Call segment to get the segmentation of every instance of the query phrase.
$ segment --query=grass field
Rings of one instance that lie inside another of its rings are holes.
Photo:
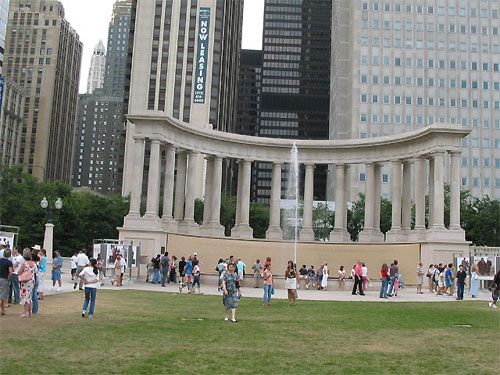
[[[84,296],[81,292],[46,297],[41,303],[39,316],[28,319],[18,318],[19,306],[8,308],[8,315],[0,318],[0,339],[1,345],[0,374],[284,374],[475,374],[498,374],[500,319],[499,311],[488,308],[485,302],[441,303],[374,303],[299,301],[298,306],[289,308],[284,300],[274,301],[272,307],[262,308],[258,299],[242,298],[237,314],[238,324],[223,322],[223,309],[220,297],[136,291],[102,291],[98,292],[94,319],[84,319],[79,315]],[[472,327],[459,327],[455,325],[468,325]]]

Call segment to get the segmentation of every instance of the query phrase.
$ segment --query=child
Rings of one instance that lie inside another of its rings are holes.
[[[308,271],[308,278],[306,286],[306,288],[309,288],[311,285],[311,283],[314,288],[316,285],[314,281],[316,277],[315,276],[315,272],[314,267],[315,266],[311,265]]]
[[[305,280],[306,286],[307,289],[308,272],[307,267],[304,263],[299,271],[299,280],[297,286],[298,289],[300,286],[300,282],[301,280]]]
[[[394,286],[394,296],[397,296],[400,283],[399,282],[399,275],[397,274],[395,275]]]
[[[496,302],[497,304],[498,296],[498,285],[495,283],[493,283],[491,287],[492,289],[492,302],[489,302],[489,306],[496,309],[497,307]]]
[[[443,268],[439,274],[438,284],[437,295],[441,295],[444,293],[445,283],[445,268]]]

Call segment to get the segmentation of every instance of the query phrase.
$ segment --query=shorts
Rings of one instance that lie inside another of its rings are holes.
[[[322,281],[323,276],[322,275],[318,275],[317,278],[318,281]]]
[[[0,300],[4,300],[9,298],[9,280],[6,278],[0,278]]]
[[[77,270],[77,268],[72,268],[71,270],[71,274],[72,276],[76,274]]]
[[[314,280],[315,278],[315,276],[309,276],[307,277],[311,280]]]
[[[61,272],[58,270],[53,270],[52,273],[52,281],[61,281]]]
[[[192,274],[188,274],[186,275],[187,277],[187,281],[190,283],[192,279]]]

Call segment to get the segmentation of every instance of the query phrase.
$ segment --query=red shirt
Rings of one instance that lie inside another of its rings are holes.
[[[381,273],[381,277],[384,278],[388,278],[388,270],[382,270]]]
[[[355,270],[356,274],[360,277],[362,276],[362,266],[358,264],[357,266],[356,264]]]

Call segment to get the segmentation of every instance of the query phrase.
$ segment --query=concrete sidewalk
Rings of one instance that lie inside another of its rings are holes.
[[[380,302],[384,303],[395,302],[462,302],[456,300],[454,296],[438,296],[434,293],[430,293],[428,289],[423,290],[424,294],[416,294],[416,287],[409,287],[398,291],[398,296],[386,299],[379,298],[379,289],[371,288],[367,288],[365,296],[352,295],[351,290],[339,291],[319,291],[315,289],[306,290],[302,289],[298,289],[298,300],[333,301],[350,301],[354,302],[361,301]],[[168,284],[164,287],[159,284],[146,283],[145,281],[136,279],[129,279],[127,274],[122,287],[114,287],[110,285],[110,279],[105,277],[105,285],[99,288],[105,290],[138,290],[164,292],[175,293],[179,293],[178,285]],[[62,277],[62,287],[61,292],[50,290],[51,283],[50,278],[50,273],[47,272],[45,283],[46,286],[44,295],[49,295],[72,292],[74,291],[69,272],[63,272]],[[262,298],[263,294],[263,288],[242,287],[242,297]],[[217,289],[217,285],[207,284],[203,284],[203,274],[201,280],[201,290],[203,294],[210,295],[223,295]],[[466,288],[464,295],[464,300],[472,300],[491,301],[491,292],[482,290],[479,294],[477,298],[472,299]],[[275,295],[271,298],[278,299],[287,299],[287,291],[284,289],[276,289]],[[184,288],[183,293],[187,293],[187,289]]]

